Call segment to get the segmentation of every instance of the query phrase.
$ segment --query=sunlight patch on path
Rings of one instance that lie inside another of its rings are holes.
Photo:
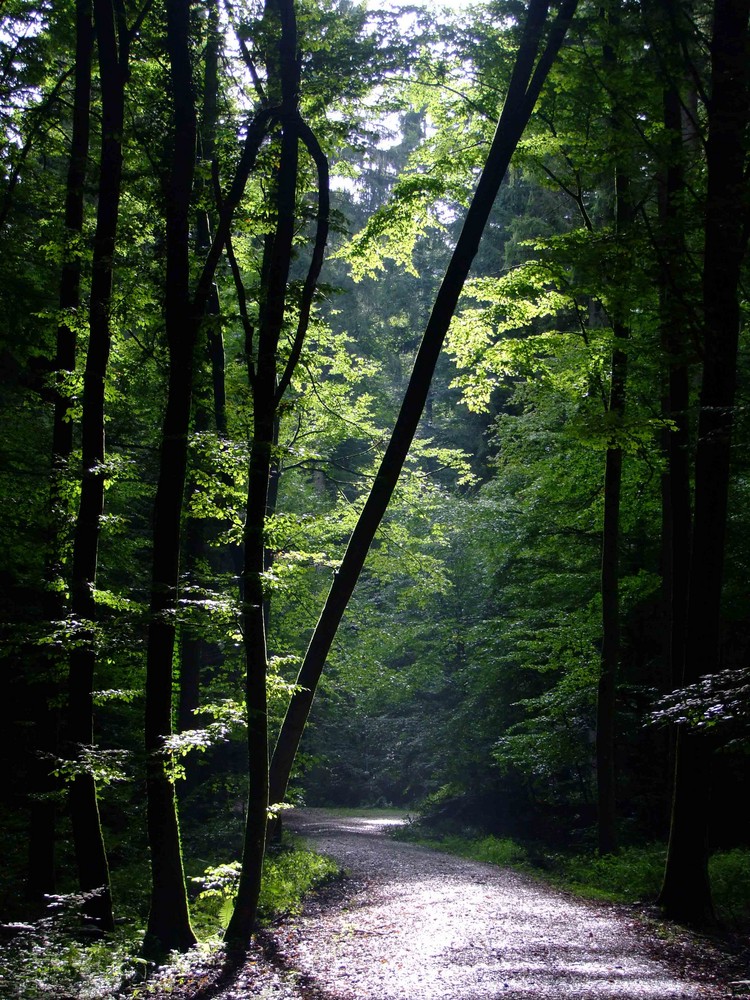
[[[314,810],[304,810],[293,824],[320,851],[329,854],[351,871],[355,889],[348,901],[317,910],[297,925],[284,947],[295,966],[327,997],[337,1000],[492,1000],[537,997],[546,1000],[705,1000],[722,996],[710,986],[678,980],[664,964],[650,957],[639,939],[636,925],[609,908],[577,902],[518,873],[429,851],[378,835],[390,821],[328,817]]]

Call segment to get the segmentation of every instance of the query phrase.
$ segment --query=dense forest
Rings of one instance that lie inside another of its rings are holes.
[[[332,0],[7,0],[0,8],[0,222],[2,655],[5,690],[2,919],[31,928],[54,905],[81,912],[97,934],[121,933],[124,919],[149,961],[196,943],[196,885],[231,884],[220,916],[229,949],[241,954],[256,923],[264,856],[294,804],[405,806],[445,829],[478,831],[605,857],[635,845],[663,843],[667,860],[658,901],[669,918],[707,925],[715,919],[708,863],[713,852],[747,847],[750,614],[750,454],[747,251],[750,228],[750,0],[492,0],[455,8]]]

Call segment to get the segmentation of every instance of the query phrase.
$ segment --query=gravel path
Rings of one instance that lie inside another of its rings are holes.
[[[732,993],[699,968],[685,967],[678,975],[666,960],[663,946],[624,908],[581,902],[542,885],[523,875],[391,840],[385,835],[389,821],[364,818],[342,818],[322,810],[298,810],[288,816],[287,825],[303,835],[315,849],[333,857],[350,873],[343,893],[307,908],[304,916],[274,928],[272,938],[279,962],[300,974],[295,987],[312,1000],[550,1000],[673,1000],[724,1000]]]

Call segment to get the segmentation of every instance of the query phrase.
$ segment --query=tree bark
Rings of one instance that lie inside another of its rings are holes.
[[[706,154],[707,178],[703,280],[704,355],[695,467],[694,511],[683,682],[688,685],[720,668],[721,603],[740,316],[738,291],[747,222],[744,136],[750,117],[750,84],[748,74],[750,0],[715,0],[711,52],[711,87]],[[675,782],[669,848],[660,902],[669,918],[707,925],[715,920],[707,869],[710,804],[710,759],[705,737],[682,726],[677,737]]]
[[[84,189],[89,157],[91,74],[94,33],[92,0],[77,0],[75,12],[76,40],[71,143],[66,186],[65,213],[65,248],[60,280],[59,300],[60,318],[57,329],[55,365],[56,379],[52,440],[52,469],[50,487],[50,525],[46,575],[50,593],[48,615],[49,620],[61,620],[65,613],[64,580],[70,503],[65,499],[65,482],[73,447],[72,401],[67,380],[75,370],[76,350],[75,318],[81,307],[80,291],[82,267],[80,254],[84,216]],[[31,765],[32,781],[37,793],[31,804],[29,840],[29,891],[35,902],[55,891],[55,846],[56,806],[49,795],[57,785],[50,777],[48,765],[36,760]],[[43,695],[37,697],[36,747],[45,753],[57,755],[58,713],[50,707],[51,685],[44,684]]]
[[[209,0],[207,15],[202,115],[198,135],[200,159],[210,171],[214,167],[218,88],[218,68],[220,44],[217,1]],[[191,622],[180,626],[180,680],[178,714],[178,729],[182,731],[196,727],[195,713],[199,707],[203,668],[206,660],[207,644],[199,628]],[[224,345],[219,322],[206,323],[206,361],[210,367],[212,406],[208,399],[208,393],[198,393],[195,406],[195,429],[199,432],[208,431],[213,425],[219,437],[227,437],[224,371]],[[185,530],[185,575],[190,584],[197,584],[198,565],[208,552],[209,527],[206,518],[188,516]],[[201,204],[198,208],[196,222],[196,249],[199,259],[205,256],[211,244],[211,222],[208,208]],[[206,304],[206,316],[219,318],[220,313],[218,291],[214,282]],[[195,773],[192,757],[185,759],[185,788],[187,793],[193,787]],[[208,198],[207,185],[198,181],[198,193]],[[186,495],[191,496],[196,488],[192,473]]]
[[[270,800],[273,805],[283,801],[296,752],[333,639],[357,581],[370,546],[394,490],[420,418],[440,351],[490,212],[513,153],[527,123],[550,68],[558,52],[577,5],[576,0],[564,0],[548,34],[546,45],[537,60],[550,5],[542,0],[531,0],[506,100],[486,162],[455,249],[431,313],[394,430],[364,508],[351,537],[309,645],[297,679],[300,689],[292,696],[273,755],[270,772]]]
[[[175,633],[174,617],[179,579],[181,521],[187,466],[187,450],[193,383],[194,353],[199,326],[213,289],[214,274],[230,231],[231,223],[274,112],[263,106],[248,126],[244,147],[226,197],[222,202],[215,233],[191,301],[189,285],[189,219],[197,130],[192,84],[189,42],[190,0],[169,0],[167,7],[167,47],[170,59],[174,106],[174,145],[167,206],[167,274],[165,304],[165,326],[170,358],[167,405],[163,422],[159,475],[154,510],[154,538],[150,620],[147,658],[145,741],[147,756],[148,836],[152,855],[152,895],[144,952],[158,959],[171,950],[187,950],[196,940],[189,922],[175,795],[164,754],[164,741],[172,732],[172,680]]]
[[[662,401],[662,415],[669,425],[663,433],[663,449],[666,461],[662,481],[662,588],[665,613],[664,650],[665,671],[660,686],[662,690],[677,689],[683,682],[688,602],[692,516],[689,413],[690,399],[690,354],[695,332],[695,314],[692,308],[689,281],[691,265],[686,249],[684,206],[685,192],[685,139],[680,91],[675,81],[685,75],[675,34],[674,0],[664,0],[663,50],[672,74],[663,94],[663,111],[666,161],[662,171],[659,204],[660,239],[658,244],[659,270],[660,339],[664,367]],[[674,777],[676,731],[670,730],[665,774]]]
[[[667,465],[664,502],[665,567],[665,601],[668,611],[668,659],[672,688],[683,684],[692,515],[690,476],[690,442],[688,413],[690,401],[689,357],[691,320],[687,289],[681,275],[688,267],[681,202],[684,192],[683,137],[679,94],[673,87],[664,93],[664,125],[669,138],[668,161],[664,175],[664,190],[660,209],[662,235],[660,274],[660,320],[662,349],[667,366],[666,388],[663,415],[672,425],[666,436]]]
[[[246,701],[248,720],[248,765],[249,787],[240,879],[234,909],[224,938],[230,951],[240,954],[247,950],[254,927],[261,882],[269,804],[267,687],[268,661],[265,600],[263,581],[266,564],[265,532],[276,425],[277,353],[285,315],[287,288],[293,248],[299,139],[298,121],[299,75],[296,22],[293,1],[281,0],[277,7],[280,20],[279,65],[282,128],[280,158],[276,187],[277,218],[258,333],[257,364],[248,359],[253,399],[253,438],[249,465],[247,510],[243,536],[244,555],[242,617],[246,664]]]
[[[153,561],[147,658],[145,736],[147,783],[147,830],[151,853],[152,889],[144,952],[157,958],[172,950],[187,951],[196,941],[189,918],[174,785],[170,776],[163,742],[172,733],[172,681],[175,634],[174,613],[176,609],[180,555],[181,520],[187,463],[187,452],[193,381],[193,358],[198,325],[190,300],[190,235],[189,216],[194,174],[197,129],[190,54],[190,0],[168,0],[166,46],[169,58],[173,108],[173,144],[166,207],[166,253],[165,330],[169,353],[168,396],[162,431],[159,474],[154,509]]]
[[[122,137],[127,60],[127,43],[117,30],[113,5],[102,0],[94,0],[94,17],[98,42],[102,105],[101,161],[90,298],[89,339],[84,376],[82,420],[82,477],[79,509],[74,536],[71,587],[71,612],[75,618],[84,623],[70,656],[68,722],[68,735],[74,756],[80,748],[93,745],[93,686],[96,661],[95,621],[97,616],[95,593],[101,517],[104,509],[105,479],[105,385],[111,342],[110,313],[122,170]],[[72,781],[70,799],[72,827],[80,886],[83,891],[99,890],[99,894],[85,905],[85,912],[106,929],[114,928],[108,866],[99,816],[95,779],[90,773],[79,773]]]
[[[600,855],[611,854],[617,850],[615,745],[617,700],[616,689],[620,658],[619,569],[619,530],[622,469],[622,448],[612,446],[606,452],[604,486],[604,516],[601,577],[603,637],[601,663],[597,691],[596,726],[596,753],[598,836],[598,848]],[[616,412],[615,391],[615,367],[624,369],[625,361],[623,353],[616,350],[613,354],[613,381],[609,413]]]
[[[620,287],[613,288],[612,330],[614,343],[612,351],[608,416],[612,423],[614,439],[606,451],[605,462],[601,581],[602,607],[602,652],[597,695],[596,726],[596,766],[597,778],[598,848],[601,855],[610,854],[617,850],[616,750],[617,682],[621,659],[619,576],[620,518],[623,452],[617,438],[625,413],[628,358],[624,346],[630,334],[623,316]],[[610,122],[611,139],[615,152],[614,188],[615,194],[614,230],[621,261],[623,250],[622,243],[632,220],[629,192],[630,180],[621,147],[623,130],[621,97],[615,94]],[[619,57],[609,40],[604,47],[604,69],[613,76]],[[607,20],[609,29],[616,32],[620,23],[619,14],[609,13]],[[619,265],[612,279],[613,285],[619,286],[628,279]]]

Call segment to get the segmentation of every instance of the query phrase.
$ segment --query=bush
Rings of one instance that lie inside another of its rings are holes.
[[[711,858],[709,864],[710,879],[717,913],[721,921],[746,927],[750,922],[750,850],[737,848],[732,850],[718,853]]]
[[[269,921],[281,913],[299,913],[303,897],[312,889],[337,874],[339,869],[331,859],[296,847],[285,846],[276,851],[268,853],[264,861],[263,879],[259,903],[259,915],[262,921]],[[234,897],[239,876],[240,866],[238,861],[205,869],[204,875],[190,880],[202,887],[194,907],[197,929],[215,933],[217,921],[223,928],[227,925],[231,916]]]
[[[614,855],[602,856],[580,855],[571,857],[559,858],[559,870],[565,885],[581,895],[624,902],[635,902],[655,898],[659,890],[664,870],[666,850],[663,845],[647,845],[642,847],[629,847]]]
[[[137,978],[143,971],[144,963],[136,955],[141,937],[126,927],[120,928],[111,936],[99,937],[96,931],[81,922],[80,911],[86,899],[86,894],[70,894],[66,896],[50,897],[49,915],[33,923],[11,926],[5,930],[15,931],[14,936],[0,945],[0,995],[7,1000],[37,1000],[41,997],[65,1000],[75,997],[79,1000],[98,1000]]]
[[[264,869],[264,879],[259,902],[259,911],[262,919],[269,920],[281,913],[299,913],[303,898],[309,891],[335,876],[339,870],[335,862],[328,858],[309,851],[294,848],[283,850],[267,857]]]

